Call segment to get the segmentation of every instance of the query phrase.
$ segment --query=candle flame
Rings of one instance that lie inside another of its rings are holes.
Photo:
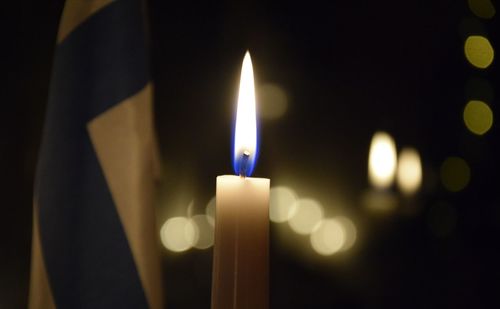
[[[406,195],[411,195],[415,193],[420,188],[422,181],[422,166],[420,156],[417,150],[413,148],[403,148],[399,155],[397,173],[396,177],[398,185],[401,191]]]
[[[250,54],[247,50],[243,61],[240,80],[240,84],[237,108],[234,138],[234,145],[233,164],[235,173],[244,176],[250,176],[253,170],[255,164],[257,153],[257,124],[256,113],[255,90],[253,69]]]
[[[376,132],[372,139],[369,155],[369,164],[368,169],[369,179],[372,185],[378,188],[382,189],[390,187],[392,184],[395,176],[396,168],[396,147],[393,139],[387,132]]]

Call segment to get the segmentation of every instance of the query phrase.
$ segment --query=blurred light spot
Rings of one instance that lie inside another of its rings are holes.
[[[296,209],[294,214],[288,221],[290,226],[296,233],[305,235],[311,233],[315,227],[323,218],[323,210],[321,205],[316,201],[312,199],[300,199],[296,201],[295,206]]]
[[[216,199],[216,196],[213,196],[207,204],[206,209],[205,207],[205,212],[207,216],[208,221],[213,227],[215,223]]]
[[[492,111],[489,106],[485,103],[481,101],[473,100],[468,102],[464,110],[463,115],[464,120],[465,124],[469,130],[473,133],[478,135],[482,135],[486,133],[491,127],[493,123],[493,115]]]
[[[468,61],[475,67],[483,69],[488,67],[492,62],[494,58],[494,51],[488,39],[482,36],[475,35],[471,35],[466,39],[464,47],[465,55]]]
[[[337,216],[339,217],[335,217],[335,220],[340,223],[344,231],[344,242],[341,251],[347,251],[353,246],[356,241],[357,237],[357,231],[356,227],[352,221],[348,218],[343,216]]]
[[[209,221],[209,217],[206,215],[196,215],[191,218],[192,222],[196,225],[198,232],[198,240],[194,243],[193,247],[200,249],[204,249],[208,248],[212,246],[214,242],[214,229],[213,225]]]
[[[420,188],[422,181],[422,169],[421,160],[419,154],[417,150],[413,148],[403,148],[399,154],[397,174],[397,182],[400,189],[404,194],[409,195],[413,194]]]
[[[445,160],[441,166],[440,171],[441,180],[446,189],[453,192],[457,192],[465,188],[469,182],[470,178],[470,169],[467,163],[462,158],[456,157],[450,157]]]
[[[465,92],[467,100],[480,100],[486,102],[493,102],[494,97],[494,93],[493,88],[491,84],[487,79],[476,77],[470,77],[467,81],[465,88]]]
[[[428,224],[431,231],[435,236],[442,238],[449,236],[452,233],[456,226],[457,220],[457,215],[455,209],[450,205],[446,203],[439,203],[434,205],[429,209],[428,218]]]
[[[163,244],[168,250],[176,252],[180,252],[185,251],[192,247],[198,240],[199,234],[197,227],[193,222],[193,221],[185,217],[175,217],[167,220],[162,227],[160,231],[160,237]]]
[[[319,222],[317,226],[310,236],[310,240],[312,248],[319,254],[324,255],[331,255],[341,250],[345,243],[345,231],[341,223],[334,218],[332,219],[325,219]]]
[[[385,188],[390,187],[394,179],[396,167],[396,149],[395,142],[389,134],[385,132],[376,132],[372,139],[369,154],[369,164],[368,169],[369,179],[372,185],[378,188]]]
[[[376,213],[387,213],[392,212],[396,208],[398,204],[398,200],[395,195],[390,192],[386,191],[378,190],[367,190],[362,196],[362,204],[368,209]]]
[[[481,18],[487,19],[491,19],[495,14],[496,12],[495,8],[492,3],[491,0],[468,0],[469,7],[472,12],[477,16]]]
[[[285,114],[288,105],[287,98],[286,94],[282,88],[277,85],[273,84],[265,84],[259,88],[258,92],[259,96],[259,116],[268,119],[276,119],[281,117]]]
[[[295,192],[292,189],[282,186],[278,187],[275,187],[270,190],[270,220],[274,222],[279,223],[287,221],[293,216],[296,210],[296,205],[295,203],[297,199]]]

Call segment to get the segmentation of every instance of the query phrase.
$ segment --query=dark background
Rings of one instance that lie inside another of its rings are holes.
[[[164,162],[164,177],[159,189],[158,224],[173,215],[185,215],[187,204],[193,201],[193,212],[201,212],[215,192],[215,176],[232,172],[230,154],[231,124],[242,57],[248,48],[252,53],[257,85],[273,83],[282,87],[288,98],[288,110],[282,118],[271,121],[261,120],[261,155],[254,175],[272,178],[272,185],[291,185],[300,196],[311,196],[321,201],[327,214],[335,215],[341,203],[342,213],[349,215],[358,227],[358,241],[350,251],[328,257],[317,257],[311,249],[293,250],[280,236],[280,226],[271,223],[271,308],[435,308],[486,308],[499,307],[500,205],[498,194],[498,127],[495,123],[485,136],[475,136],[463,125],[462,114],[467,99],[466,84],[471,77],[480,77],[490,82],[494,93],[500,89],[497,61],[487,70],[474,69],[464,58],[463,41],[468,34],[486,34],[495,49],[498,45],[498,16],[488,21],[474,17],[465,0],[353,1],[330,1],[328,5],[308,2],[224,2],[197,4],[150,0],[149,5],[152,77],[155,84],[156,125]],[[0,130],[1,199],[0,248],[0,308],[24,308],[27,302],[30,262],[33,178],[47,97],[58,24],[64,1],[12,2],[2,12],[3,85]],[[409,215],[404,209],[409,202],[402,202],[394,213],[383,216],[369,215],[360,203],[360,196],[369,187],[366,170],[369,142],[375,130],[386,130],[394,136],[398,146],[412,145],[419,150],[424,164],[424,184],[417,198],[410,203],[417,209]],[[211,250],[195,250],[174,254],[162,248],[166,296],[168,308],[208,308],[210,300]],[[471,181],[465,189],[456,193],[448,192],[439,181],[439,167],[448,156],[461,156],[471,167]],[[488,101],[495,115],[499,115],[495,98]],[[446,224],[445,230],[436,227],[436,222]]]

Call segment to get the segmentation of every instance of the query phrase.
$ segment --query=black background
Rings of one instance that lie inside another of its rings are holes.
[[[230,155],[232,118],[242,57],[247,49],[251,52],[258,85],[272,83],[280,85],[288,96],[288,109],[283,118],[271,121],[261,120],[261,154],[254,176],[272,178],[272,184],[292,186],[300,196],[311,196],[322,202],[328,215],[336,215],[341,204],[342,213],[351,217],[358,227],[358,241],[351,251],[328,257],[318,257],[309,249],[293,250],[279,237],[281,226],[271,223],[271,308],[371,308],[498,307],[500,209],[498,194],[498,127],[495,123],[485,136],[474,136],[463,126],[462,113],[468,98],[465,85],[471,77],[480,77],[489,81],[495,92],[500,88],[496,60],[488,70],[477,70],[464,59],[463,42],[468,33],[486,34],[494,47],[498,46],[498,17],[483,21],[472,14],[465,1],[331,1],[326,4],[307,2],[249,2],[185,3],[150,0],[149,7],[152,78],[155,84],[155,117],[164,165],[164,178],[160,185],[158,204],[158,224],[175,215],[185,215],[187,205],[193,199],[193,212],[203,212],[205,205],[215,192],[215,176],[232,172]],[[2,13],[3,84],[0,129],[1,200],[0,247],[0,308],[23,308],[27,304],[31,239],[33,178],[47,97],[58,24],[64,1],[24,1],[10,4]],[[386,130],[393,135],[399,147],[411,144],[419,150],[424,164],[424,185],[414,204],[418,209],[410,215],[405,214],[403,202],[396,212],[385,216],[371,216],[360,203],[360,196],[368,187],[366,165],[370,140],[375,130]],[[209,308],[210,299],[211,250],[198,250],[175,254],[162,249],[166,296],[168,308]],[[449,193],[439,181],[439,167],[448,156],[461,156],[471,166],[471,182],[462,192]],[[434,233],[432,222],[448,222],[450,214],[435,215],[434,207],[444,204],[452,211],[452,226],[446,235]],[[494,98],[489,101],[495,115],[500,115]]]

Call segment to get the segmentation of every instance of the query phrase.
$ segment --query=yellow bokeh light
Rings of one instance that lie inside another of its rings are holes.
[[[160,231],[160,237],[163,245],[169,250],[175,252],[180,252],[185,251],[189,249],[198,241],[199,233],[197,226],[193,222],[193,221],[185,217],[175,217],[167,220],[162,227]]]
[[[445,188],[453,192],[458,192],[466,187],[470,180],[470,169],[466,161],[461,158],[457,157],[450,157],[445,160],[441,166],[440,173],[441,180]]]
[[[368,172],[370,183],[377,188],[385,188],[390,187],[394,179],[396,168],[396,147],[393,139],[387,132],[376,132],[373,137],[371,143],[369,154]]]
[[[325,219],[319,222],[314,230],[310,236],[310,242],[312,247],[318,254],[325,255],[331,255],[341,250],[345,243],[345,231],[342,223],[334,218],[332,219]]]
[[[206,249],[212,246],[214,242],[214,229],[213,225],[209,221],[208,216],[204,215],[194,215],[191,219],[196,228],[198,232],[198,237],[194,243],[193,242],[193,247],[200,249]]]
[[[270,220],[277,223],[287,222],[294,214],[296,210],[296,204],[297,197],[294,191],[287,187],[281,186],[279,187],[275,187],[270,190],[270,211],[269,209]]]
[[[285,113],[287,109],[288,104],[287,100],[287,96],[283,89],[277,85],[273,84],[266,84],[258,88],[259,102],[259,116],[266,119],[276,119],[282,117]]]
[[[488,39],[482,36],[476,35],[470,35],[466,40],[464,45],[464,49],[465,55],[468,61],[474,66],[478,68],[484,69],[491,65],[493,61],[494,57],[494,50],[490,43]]]
[[[399,187],[403,194],[407,195],[411,195],[415,193],[420,187],[422,182],[422,168],[420,156],[417,150],[413,148],[403,148],[399,154],[397,174],[397,182]]]
[[[205,213],[209,222],[213,227],[215,223],[216,199],[216,198],[214,195],[207,204],[205,209]]]
[[[489,131],[493,123],[493,113],[490,107],[485,103],[481,101],[475,100],[471,100],[466,105],[463,113],[463,117],[466,127],[473,133],[478,135],[482,135]]]
[[[335,220],[340,223],[344,231],[344,242],[341,251],[347,251],[353,246],[356,241],[357,237],[357,231],[356,227],[352,221],[348,218],[343,216],[337,216],[339,217],[335,217]]]
[[[471,11],[477,16],[481,18],[488,19],[492,19],[496,12],[495,8],[492,3],[491,0],[468,0],[468,4]]]
[[[296,233],[304,235],[311,233],[315,227],[323,218],[323,209],[321,205],[316,201],[312,199],[300,199],[296,201],[294,206],[296,209],[293,215],[288,222],[290,226]]]

